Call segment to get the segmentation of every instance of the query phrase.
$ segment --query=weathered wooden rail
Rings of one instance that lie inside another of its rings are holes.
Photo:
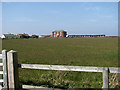
[[[73,66],[59,65],[48,65],[34,64],[19,64],[20,68],[33,69],[38,69],[49,70],[53,70],[66,71],[79,71],[83,72],[81,71],[86,72],[102,72],[107,68],[109,69],[109,73],[120,73],[120,71],[118,71],[118,68],[110,67],[109,68],[107,67],[96,67],[88,66],[90,67],[84,66]]]
[[[19,87],[19,83],[18,66],[19,68],[28,69],[33,69],[48,70],[52,70],[67,71],[72,71],[87,72],[102,72],[103,74],[103,88],[109,88],[109,73],[120,73],[120,68],[110,67],[96,67],[88,66],[90,67],[84,66],[73,66],[57,65],[49,65],[33,64],[18,64],[17,56],[17,52],[16,52],[12,50],[8,52],[5,50],[3,50],[2,53],[2,58],[0,54],[0,59],[4,60],[3,61],[3,66],[6,65],[3,70],[3,74],[1,71],[1,75],[2,73],[4,77],[3,80],[4,85],[2,85],[8,88],[13,88],[18,89]],[[2,64],[1,65],[2,67]]]

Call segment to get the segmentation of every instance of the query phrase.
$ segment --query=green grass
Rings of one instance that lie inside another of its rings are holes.
[[[12,50],[10,49],[17,51],[18,53],[18,62],[20,63],[33,64],[44,64],[65,65],[84,66],[90,66],[109,67],[117,67],[118,65],[118,38],[112,38],[108,37],[100,38],[89,38],[85,37],[87,38],[52,38],[32,39],[15,39],[3,40],[2,45],[3,43],[3,49]],[[102,73],[73,72],[52,71],[36,70],[19,69],[20,80],[21,84],[22,84],[43,85],[49,87],[69,88],[92,88],[90,87],[98,88],[102,87]]]

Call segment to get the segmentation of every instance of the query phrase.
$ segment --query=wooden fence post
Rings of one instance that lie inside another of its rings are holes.
[[[109,87],[109,69],[108,68],[104,68],[103,73],[103,88],[108,89]]]
[[[18,66],[17,53],[18,52],[12,50],[8,52],[7,55],[7,59],[8,57],[7,62],[8,76],[8,84],[10,89],[13,89],[18,90],[19,88],[19,79],[18,70]]]
[[[7,50],[2,50],[2,56],[3,68],[3,86],[4,88],[8,88],[8,84],[7,71]]]

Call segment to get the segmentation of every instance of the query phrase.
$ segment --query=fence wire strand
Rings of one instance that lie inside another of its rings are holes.
[[[120,80],[119,75],[118,73],[114,73],[110,75],[109,84],[111,89],[112,88],[120,87],[120,82],[119,78]]]

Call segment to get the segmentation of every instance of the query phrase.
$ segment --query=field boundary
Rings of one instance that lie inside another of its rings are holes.
[[[102,72],[107,68],[109,68],[109,72],[112,73],[120,73],[120,71],[117,69],[120,69],[120,68],[108,67],[96,67],[88,66],[90,67],[86,66],[74,66],[60,65],[49,65],[35,64],[19,64],[19,67],[25,69],[34,69],[47,70],[53,70],[66,71],[79,71],[83,72],[81,71],[86,72]]]
[[[6,68],[6,74],[3,73],[3,75],[7,75],[7,79],[6,77],[3,81],[8,84],[6,84],[8,88],[15,88],[16,90],[20,88],[23,86],[20,87],[19,84],[19,79],[18,68],[27,69],[34,69],[47,70],[51,70],[66,71],[78,71],[83,72],[81,71],[86,72],[102,72],[103,74],[103,87],[101,88],[109,88],[109,73],[120,73],[119,68],[120,70],[120,68],[112,67],[96,67],[88,66],[90,67],[86,66],[74,66],[58,65],[50,65],[34,64],[18,64],[18,61],[17,52],[12,50],[8,52],[5,50],[3,50],[2,53],[2,60],[6,62],[7,63],[6,65],[8,66],[5,66]],[[4,67],[4,63],[3,65]]]

